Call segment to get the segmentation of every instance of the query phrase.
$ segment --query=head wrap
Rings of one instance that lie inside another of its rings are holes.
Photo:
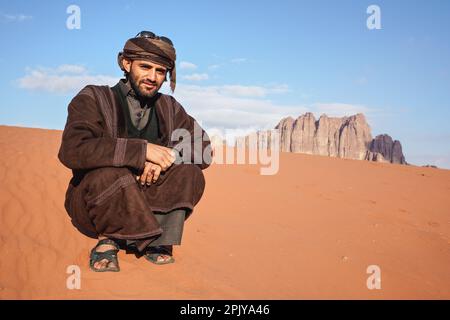
[[[147,60],[165,67],[168,69],[170,77],[170,87],[173,93],[176,85],[176,67],[175,69],[176,52],[174,47],[168,43],[162,40],[156,38],[154,39],[144,37],[130,38],[125,44],[123,51],[118,53],[118,63],[122,71],[126,72],[123,66],[123,57],[132,60],[138,59],[139,60]]]

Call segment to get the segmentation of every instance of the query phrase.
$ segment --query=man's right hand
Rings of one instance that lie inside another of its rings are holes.
[[[154,163],[159,165],[164,172],[174,163],[176,159],[175,155],[175,151],[169,148],[150,143],[147,143],[146,160]]]

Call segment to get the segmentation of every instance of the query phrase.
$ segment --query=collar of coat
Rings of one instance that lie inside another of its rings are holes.
[[[105,125],[107,130],[107,135],[116,138],[120,137],[127,138],[127,131],[125,117],[123,110],[127,110],[123,106],[127,106],[126,98],[122,93],[118,82],[114,87],[104,86],[100,86],[90,85],[84,88],[80,93],[84,93],[90,95],[96,100],[105,121]],[[171,148],[176,143],[171,141],[171,136],[174,129],[174,118],[178,113],[178,118],[181,113],[177,112],[182,107],[169,95],[163,94],[158,92],[154,97],[155,101],[154,105],[161,135],[160,140],[160,144]]]

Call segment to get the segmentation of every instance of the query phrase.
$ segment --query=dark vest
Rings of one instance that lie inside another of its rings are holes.
[[[158,92],[150,107],[150,112],[148,121],[145,127],[140,130],[134,126],[130,116],[130,112],[127,100],[123,95],[118,85],[111,88],[115,94],[119,97],[120,105],[124,116],[127,135],[128,138],[134,138],[145,139],[150,143],[159,144],[160,134],[158,116],[157,117],[155,102],[159,98],[160,94]]]

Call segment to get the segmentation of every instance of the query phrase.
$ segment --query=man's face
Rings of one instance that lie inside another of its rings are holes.
[[[140,96],[144,98],[150,98],[154,96],[158,91],[162,85],[166,78],[167,69],[163,66],[144,60],[135,60],[131,61],[127,59],[123,59],[123,65],[125,69],[129,74],[129,79],[132,87],[136,93]]]

